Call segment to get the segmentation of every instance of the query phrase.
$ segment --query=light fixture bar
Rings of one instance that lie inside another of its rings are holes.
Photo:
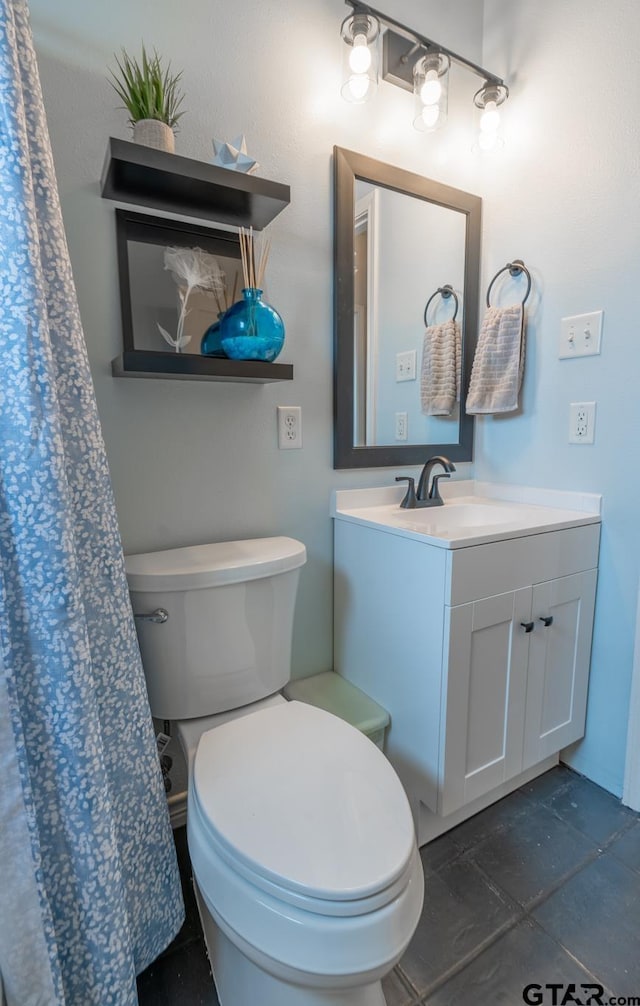
[[[354,0],[345,0],[346,4],[352,7],[355,13],[361,13],[373,15],[388,29],[385,33],[383,41],[383,78],[408,90],[413,90],[412,65],[409,56],[414,56],[416,43],[427,51],[437,51],[445,54],[455,63],[466,68],[489,84],[505,86],[503,79],[441,44],[419,33],[372,7]]]
[[[414,42],[388,28],[383,34],[382,61],[382,78],[386,81],[394,84],[408,91],[413,91],[413,70],[415,62],[425,51],[421,43]]]

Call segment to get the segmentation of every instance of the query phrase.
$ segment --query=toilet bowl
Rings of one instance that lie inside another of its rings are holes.
[[[169,614],[164,623],[137,620],[153,715],[178,720],[178,731],[189,762],[187,829],[197,900],[221,1006],[385,1006],[381,980],[399,959],[415,931],[422,907],[423,879],[408,801],[396,774],[380,750],[357,730],[330,713],[298,701],[287,702],[279,692],[288,679],[292,618],[299,569],[305,559],[304,546],[283,537],[127,557],[127,568],[135,613],[145,616],[160,608]],[[233,707],[229,695],[254,696]],[[171,715],[168,707],[181,709],[181,716]]]

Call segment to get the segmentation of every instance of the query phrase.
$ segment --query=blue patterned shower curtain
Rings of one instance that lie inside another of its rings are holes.
[[[114,505],[64,233],[26,3],[21,0],[0,0],[0,975],[0,992],[10,1006],[131,1006],[137,1003],[135,976],[157,956],[177,932],[183,917],[179,878],[127,588]]]

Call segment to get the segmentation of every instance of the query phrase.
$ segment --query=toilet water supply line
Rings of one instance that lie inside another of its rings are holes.
[[[171,791],[172,783],[170,776],[170,771],[173,764],[173,760],[170,755],[166,754],[165,750],[171,740],[170,727],[170,721],[164,720],[163,732],[156,735],[156,741],[159,759],[163,777],[164,789],[167,794]],[[165,624],[169,617],[169,613],[164,608],[157,608],[153,612],[147,613],[134,613],[134,618],[140,621],[149,622],[157,624]]]

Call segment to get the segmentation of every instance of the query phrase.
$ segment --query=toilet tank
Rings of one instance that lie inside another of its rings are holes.
[[[126,556],[125,562],[134,615],[143,616],[162,608],[169,617],[162,623],[135,617],[152,715],[158,718],[176,720],[207,716],[246,705],[278,691],[289,681],[293,618],[300,568],[306,560],[305,545],[285,536],[208,544]]]

